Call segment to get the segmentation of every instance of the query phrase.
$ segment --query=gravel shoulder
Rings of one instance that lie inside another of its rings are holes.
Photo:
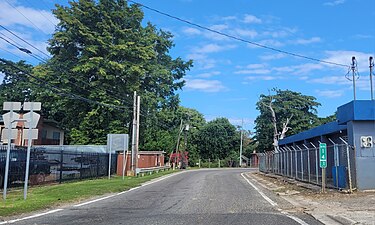
[[[289,178],[256,172],[247,174],[254,179],[262,186],[272,191],[292,204],[303,212],[311,215],[316,219],[325,224],[364,224],[375,225],[375,191],[367,192],[355,192],[351,194],[328,189],[326,193],[320,193],[320,187],[299,182]]]

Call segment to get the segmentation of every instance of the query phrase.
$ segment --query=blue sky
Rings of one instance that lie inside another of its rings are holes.
[[[288,55],[262,48],[213,33],[170,18],[144,8],[145,22],[149,21],[159,28],[169,31],[174,35],[175,46],[170,52],[173,57],[180,57],[194,60],[194,67],[185,75],[186,85],[180,93],[182,106],[194,108],[203,113],[208,120],[218,117],[228,117],[233,124],[240,124],[243,118],[247,129],[252,129],[254,120],[258,114],[255,106],[260,94],[267,94],[271,88],[289,89],[307,95],[315,96],[322,106],[318,108],[319,116],[327,116],[333,114],[337,107],[353,99],[352,82],[345,78],[349,68],[341,66],[335,66]],[[375,55],[375,0],[242,0],[227,1],[219,0],[136,0],[136,2],[214,30],[252,42],[313,58],[350,66],[352,56],[356,57],[358,64],[357,99],[370,99],[369,64],[368,58]],[[46,43],[58,22],[50,13],[55,3],[66,5],[68,1],[37,0],[0,0],[0,24],[11,30],[45,52]],[[0,39],[0,55],[5,58],[15,60],[24,59],[33,64],[38,62]],[[4,35],[25,47],[21,42],[0,28],[0,36]]]

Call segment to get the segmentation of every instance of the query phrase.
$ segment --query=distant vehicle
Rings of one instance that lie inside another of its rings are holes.
[[[51,173],[50,169],[50,165],[47,159],[43,156],[43,152],[33,152],[30,157],[29,178],[30,184],[39,184],[45,181],[45,177]],[[18,181],[23,182],[25,178],[26,164],[26,150],[22,149],[18,149],[16,150],[12,150],[10,154],[9,175],[8,174],[9,184]],[[0,152],[0,187],[2,188],[4,185],[4,179],[6,159],[6,151],[2,150]]]

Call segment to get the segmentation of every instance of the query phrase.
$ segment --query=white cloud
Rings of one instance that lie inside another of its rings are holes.
[[[273,38],[281,38],[289,36],[296,33],[299,30],[296,28],[281,27],[283,28],[279,28],[276,30],[266,31],[262,33],[262,35],[267,36],[271,36]]]
[[[281,47],[285,45],[281,42],[277,40],[271,39],[266,39],[264,40],[258,41],[257,43],[261,45],[272,47]],[[248,44],[248,47],[253,48],[258,48],[260,47],[252,44]]]
[[[316,78],[309,81],[309,82],[313,83],[324,84],[328,85],[333,84],[340,85],[351,84],[351,81],[347,80],[344,76],[325,76],[327,77]]]
[[[334,6],[339,5],[345,3],[345,0],[336,0],[334,1],[326,2],[322,5],[329,6]]]
[[[260,80],[267,81],[282,79],[283,79],[282,77],[278,76],[249,76],[245,78],[245,80],[252,81]]]
[[[181,31],[185,34],[190,35],[200,35],[202,33],[199,29],[193,28],[187,27],[189,28],[185,28]]]
[[[237,19],[237,17],[235,16],[228,16],[220,18],[224,21],[238,20]]]
[[[322,41],[320,37],[313,37],[309,39],[300,39],[292,41],[291,42],[291,43],[304,45],[313,43],[317,43]]]
[[[357,63],[358,70],[360,73],[363,72],[367,72],[368,70],[368,63],[369,57],[374,55],[374,53],[368,53],[353,51],[326,51],[326,54],[328,54],[328,57],[323,60],[336,63],[350,66],[352,62],[352,57],[355,56]],[[330,66],[332,67],[333,65],[326,64],[328,65],[326,66]]]
[[[344,95],[344,90],[316,90],[315,92],[320,96],[326,97],[329,98],[336,98],[340,97]]]
[[[252,70],[242,70],[234,72],[236,74],[270,74],[272,71],[268,69],[254,69]]]
[[[265,67],[267,65],[261,64],[250,64],[246,66],[246,68],[251,69],[260,69]]]
[[[255,38],[258,34],[255,30],[237,29],[235,29],[234,32],[237,35],[244,37],[251,38],[251,39]]]
[[[259,57],[260,59],[265,61],[284,58],[286,57],[286,54],[281,53],[277,53],[275,54],[271,54],[263,55]]]
[[[194,52],[202,54],[213,53],[215,53],[232,49],[236,47],[235,45],[224,45],[212,44],[208,44],[198,48],[194,48],[193,51]]]
[[[191,90],[193,90],[205,92],[219,92],[227,90],[227,88],[223,85],[221,81],[217,80],[213,80],[195,79],[187,79],[186,82],[186,89]]]
[[[243,21],[245,23],[250,23],[248,24],[253,23],[258,24],[262,23],[261,19],[260,19],[253,15],[247,14],[245,14]]]
[[[39,27],[43,32],[48,33],[52,33],[55,28],[53,24],[57,24],[58,20],[49,12],[44,10],[40,10],[16,5],[16,3],[11,4],[16,8],[14,8],[6,2],[2,1],[0,4],[0,24],[5,25],[3,26],[19,25],[30,28],[37,31]]]
[[[210,58],[209,59],[207,55],[198,53],[193,53],[188,55],[187,54],[187,58],[193,60],[195,65],[199,65],[197,66],[201,68],[199,69],[210,69],[215,67],[216,65],[216,60]]]
[[[211,72],[203,73],[196,75],[196,77],[203,78],[208,78],[221,74],[221,72],[219,71],[213,71]]]

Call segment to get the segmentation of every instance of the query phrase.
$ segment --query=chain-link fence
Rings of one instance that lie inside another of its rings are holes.
[[[276,151],[261,153],[258,155],[259,159],[259,171],[267,173],[272,173],[302,181],[319,185],[322,185],[322,169],[320,168],[319,155],[319,147],[311,143],[309,144],[305,144],[281,147]],[[356,186],[355,161],[355,152],[353,146],[348,145],[343,139],[339,145],[330,140],[332,143],[327,146],[326,187],[341,189],[349,189],[351,192]]]
[[[108,175],[108,165],[109,157],[108,153],[79,152],[77,151],[58,151],[44,148],[32,147],[30,155],[30,184],[32,185],[50,182],[61,182],[69,180],[79,179],[94,178]],[[26,149],[22,148],[12,148],[10,152],[8,183],[8,187],[14,187],[22,185],[25,179],[26,157]],[[2,188],[4,184],[4,180],[7,146],[0,146],[0,188]],[[116,173],[117,155],[112,154],[111,161],[111,173]]]

